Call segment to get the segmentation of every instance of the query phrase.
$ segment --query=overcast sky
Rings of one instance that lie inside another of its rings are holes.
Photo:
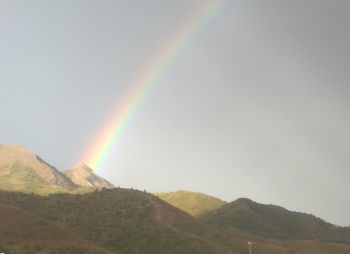
[[[129,125],[120,144],[100,174],[117,186],[130,187],[152,191],[169,191],[184,189],[202,192],[230,201],[240,197],[248,197],[258,202],[278,204],[292,210],[312,213],[338,225],[350,225],[349,167],[350,163],[350,49],[350,1],[295,0],[291,1],[231,0],[218,13],[180,54]],[[91,1],[87,0],[43,1],[22,0],[1,0],[0,5],[0,142],[25,145],[59,169],[69,168],[79,160],[130,88],[129,84],[157,54],[166,40],[176,35],[180,26],[200,9],[204,0]]]

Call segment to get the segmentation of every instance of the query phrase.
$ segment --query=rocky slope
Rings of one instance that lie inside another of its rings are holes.
[[[76,184],[80,186],[86,187],[90,187],[95,189],[110,188],[114,188],[114,185],[109,182],[101,177],[95,174],[91,168],[84,164],[82,164],[77,166],[72,169],[65,171],[64,174],[69,178]]]
[[[73,183],[70,179],[55,168],[45,162],[38,156],[23,146],[14,145],[0,144],[0,189],[7,190],[40,193],[65,192],[72,191],[78,187],[77,185]]]
[[[29,193],[33,193],[45,195],[55,193],[82,193],[92,191],[96,189],[107,188],[113,188],[114,186],[106,180],[95,174],[87,165],[80,165],[63,173],[47,163],[34,153],[28,149],[22,146],[16,145],[0,144],[0,190],[19,191]]]

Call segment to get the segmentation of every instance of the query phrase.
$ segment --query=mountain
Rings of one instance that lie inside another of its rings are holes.
[[[100,246],[111,253],[138,254],[195,254],[199,253],[210,254],[240,254],[247,253],[247,241],[253,242],[254,253],[265,254],[331,254],[350,253],[350,245],[306,240],[277,240],[265,238],[233,227],[225,227],[214,225],[205,225],[191,216],[148,193],[127,189],[115,188],[98,190],[88,193],[78,195],[66,194],[56,194],[48,196],[41,196],[33,194],[0,191],[0,210],[2,204],[10,207],[14,207],[28,216],[41,220],[46,221],[52,225],[59,225],[68,238],[73,237],[70,232],[85,239],[93,246]],[[12,235],[22,235],[22,221],[18,220],[14,223]],[[36,232],[45,232],[50,230],[41,230],[40,225],[34,224],[30,225],[23,223],[23,227]],[[44,238],[39,246],[50,246],[54,248],[54,242]],[[70,253],[59,250],[61,236],[57,236],[57,248],[52,253]],[[37,248],[36,239],[28,238],[31,248]],[[91,249],[90,252],[79,251],[71,253],[91,253],[101,254],[100,250]],[[0,234],[2,228],[6,228],[7,219],[0,221]],[[20,250],[26,250],[26,246],[16,246]],[[11,212],[15,217],[17,213]]]
[[[77,185],[73,183],[70,179],[55,168],[42,160],[41,158],[23,146],[14,145],[0,144],[0,189],[14,191],[32,192],[44,194],[60,192],[67,192],[72,191],[78,187]]]
[[[192,192],[180,190],[181,191],[171,192],[155,193],[154,195],[158,196],[159,198],[172,205],[178,208],[195,217],[198,217],[208,213],[217,209],[227,203],[217,198],[200,193],[196,192]]]
[[[199,222],[189,215],[159,199],[151,194],[139,191],[119,188],[101,190],[79,195],[61,194],[46,196],[33,195],[22,193],[0,191],[0,203],[10,205],[34,215],[67,228],[80,235],[90,242],[97,243],[113,252],[121,252],[131,254],[179,254],[227,254],[231,253],[228,248],[208,237],[212,233],[210,228]]]
[[[0,225],[0,253],[4,253],[8,254],[15,253],[19,254],[40,253],[53,253],[57,254],[61,253],[70,254],[78,253],[95,254],[112,254],[111,252],[106,250],[79,237],[68,230],[58,226],[53,223],[31,214],[5,204],[0,204],[0,216],[1,220]]]
[[[109,182],[101,177],[95,174],[94,174],[93,170],[86,165],[85,164],[81,164],[74,168],[63,172],[67,177],[71,179],[74,183],[80,186],[86,187],[90,187],[95,189],[110,188],[114,188],[114,185]]]
[[[0,189],[11,191],[19,191],[29,193],[34,193],[44,195],[55,193],[82,193],[92,191],[96,189],[107,188],[113,188],[114,186],[106,180],[95,174],[93,172],[89,167],[83,164],[64,172],[63,173],[44,161],[37,155],[28,149],[22,146],[16,145],[0,144]]]
[[[319,218],[309,214],[293,212],[281,207],[273,205],[268,205],[260,204],[245,198],[240,198],[200,217],[199,220],[207,224],[215,225],[219,226],[239,228],[248,232],[266,237],[277,239],[292,239],[315,240],[334,242],[350,243],[350,232],[349,228],[344,228],[332,225]]]
[[[240,254],[247,253],[247,241],[253,242],[254,253],[267,254],[331,254],[350,253],[350,229],[335,226],[311,215],[293,212],[277,206],[259,204],[248,199],[241,199],[228,203],[204,194],[182,191],[171,193],[158,193],[156,197],[152,194],[131,189],[113,188],[110,183],[96,175],[85,165],[81,165],[63,174],[45,162],[29,150],[21,146],[0,145],[0,189],[0,233],[0,253],[13,254],[29,254],[33,253],[50,254],[70,253],[107,254],[178,254]]]

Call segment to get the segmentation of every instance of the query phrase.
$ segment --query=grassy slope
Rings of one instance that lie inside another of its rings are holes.
[[[94,189],[78,186],[75,188],[70,190],[59,186],[51,186],[44,182],[42,178],[35,173],[31,168],[18,164],[20,163],[15,163],[6,169],[12,173],[0,176],[0,189],[7,191],[21,191],[25,193],[35,193],[41,195],[46,195],[60,193],[82,193],[91,191]]]
[[[44,161],[39,157],[28,149],[22,146],[12,145],[0,144],[0,189],[12,191],[21,191],[29,193],[32,192],[41,194],[45,194],[61,192],[67,192],[71,191],[77,187],[71,180],[56,169]]]
[[[241,199],[228,205],[221,201],[216,203],[217,207],[206,204],[200,204],[208,202],[204,194],[181,191],[168,193],[157,193],[155,194],[165,201],[195,216],[202,222],[210,225],[214,228],[207,237],[219,242],[228,248],[234,253],[247,253],[247,241],[254,241],[254,250],[259,253],[280,254],[287,254],[298,253],[302,254],[325,253],[334,254],[339,253],[350,253],[350,246],[345,244],[329,243],[317,241],[299,240],[290,240],[286,238],[309,239],[321,234],[325,236],[324,232],[329,225],[331,229],[327,235],[329,241],[347,242],[347,228],[337,228],[338,234],[334,234],[334,226],[327,223],[322,220],[310,215],[291,212],[276,206],[266,206],[255,203],[246,199]],[[192,212],[206,210],[209,212]],[[276,240],[268,239],[275,236]],[[294,233],[300,236],[295,238]]]
[[[74,253],[101,254],[109,254],[111,253],[80,238],[63,228],[57,226],[52,223],[8,205],[0,203],[0,252],[21,254],[32,253],[63,253],[67,254]]]
[[[225,202],[217,198],[200,193],[195,192],[183,191],[175,191],[177,192],[172,192],[156,193],[154,194],[166,202],[195,217],[198,217],[219,208],[225,204]]]
[[[34,193],[42,195],[47,195],[55,193],[82,193],[94,190],[93,189],[76,185],[69,178],[47,163],[35,154],[26,148],[21,146],[0,144],[0,189],[10,191],[21,191],[27,193]]]
[[[223,226],[230,226],[245,230],[250,232],[256,234],[271,238],[282,239],[293,239],[316,240],[335,242],[341,242],[350,244],[350,230],[345,228],[340,228],[332,225],[312,215],[288,211],[284,208],[272,205],[267,205],[259,204],[247,199],[239,199],[226,205],[199,218],[202,222],[214,225]]]

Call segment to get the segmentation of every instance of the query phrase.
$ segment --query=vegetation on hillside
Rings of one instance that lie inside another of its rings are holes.
[[[275,240],[252,234],[247,231],[243,231],[231,226],[224,226],[216,224],[206,225],[198,221],[191,216],[150,194],[134,190],[121,189],[107,189],[79,195],[59,194],[44,196],[39,195],[0,191],[0,203],[9,206],[15,206],[19,211],[23,211],[27,214],[56,226],[65,232],[64,236],[76,235],[85,239],[93,246],[101,246],[112,253],[137,254],[173,254],[177,253],[192,254],[200,253],[211,254],[247,254],[247,241],[254,241],[254,249],[261,254],[291,254],[295,253],[312,254],[327,253],[331,254],[350,253],[350,245],[300,240]],[[54,252],[41,252],[50,254],[59,253],[83,253],[100,254],[103,250],[99,250],[87,252],[80,252],[84,245],[60,247],[60,237],[57,237],[57,245],[44,237],[47,230],[39,227],[35,224],[30,225],[24,224],[22,225],[41,233],[41,248],[48,245]],[[21,235],[22,229],[14,227],[14,233],[6,236]],[[20,253],[28,248],[24,244],[15,249]],[[29,248],[39,248],[37,242],[33,241],[34,246]],[[4,221],[0,219],[0,228],[4,226]],[[14,225],[21,225],[21,221],[16,221]]]
[[[202,235],[208,230],[205,225],[200,224],[187,214],[169,205],[153,195],[139,191],[122,189],[100,190],[82,195],[59,194],[47,196],[30,195],[21,193],[0,192],[0,203],[6,203],[45,219],[57,223],[62,226],[71,229],[88,240],[102,245],[108,249],[115,252],[119,251],[130,254],[138,253],[151,254],[175,254],[179,253],[190,254],[219,254],[230,253],[221,246]]]
[[[259,204],[247,199],[240,199],[230,203],[204,194],[182,191],[171,193],[157,193],[158,197],[140,191],[116,188],[84,166],[69,172],[76,183],[28,150],[20,146],[0,145],[0,188],[9,191],[0,191],[0,253],[13,254],[77,254],[81,253],[88,254],[179,254],[243,254],[247,253],[247,241],[252,241],[255,252],[262,254],[331,254],[350,253],[350,229],[337,227],[311,215],[293,212],[277,206]],[[103,189],[104,186],[113,189]]]
[[[326,222],[323,220],[312,215],[289,211],[279,206],[259,204],[248,199],[239,199],[227,204],[218,209],[200,217],[200,221],[208,224],[227,227],[228,226],[241,229],[266,237],[278,239],[291,239],[318,240],[332,242],[350,243],[350,229],[338,227]]]
[[[8,205],[0,203],[0,216],[1,220],[0,225],[0,253],[13,254],[26,254],[43,253],[54,254],[58,253],[73,254],[81,253],[88,254],[110,254],[112,253],[81,238],[64,228],[58,226],[53,223],[36,216],[20,210]]]
[[[226,202],[214,197],[203,194],[202,193],[185,191],[181,190],[182,191],[156,193],[154,194],[166,202],[195,217],[198,217],[208,213],[217,209],[224,205]]]

